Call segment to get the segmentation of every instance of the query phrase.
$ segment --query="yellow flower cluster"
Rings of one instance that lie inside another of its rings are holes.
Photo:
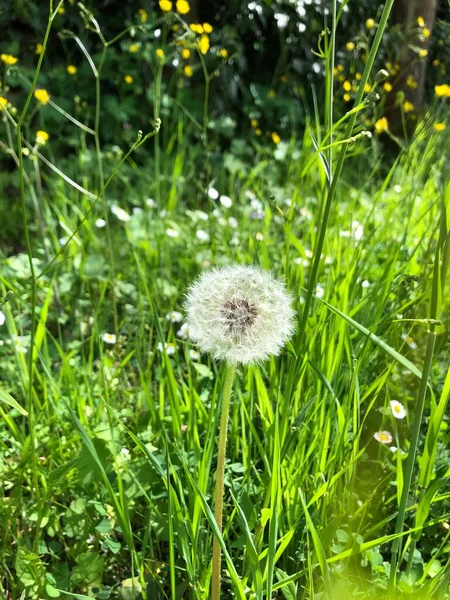
[[[409,75],[408,76],[406,82],[407,86],[414,89],[417,88],[417,82],[414,77],[415,76]]]
[[[405,100],[403,104],[403,109],[405,113],[408,113],[414,111],[414,104],[407,100]]]
[[[435,90],[436,96],[441,97],[450,97],[450,85],[446,84],[442,84],[442,85],[435,86]]]
[[[187,14],[190,10],[190,6],[188,0],[176,0],[176,10],[181,14]],[[163,12],[168,12],[172,10],[173,6],[173,2],[169,0],[159,0],[159,4],[160,8]]]
[[[10,54],[1,54],[0,57],[1,60],[6,64],[10,66],[15,64],[18,62],[18,58],[17,58]]]

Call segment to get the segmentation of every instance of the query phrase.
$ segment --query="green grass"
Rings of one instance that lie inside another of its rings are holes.
[[[223,598],[422,598],[450,599],[448,424],[446,412],[450,389],[448,358],[448,266],[450,251],[450,193],[443,135],[431,129],[436,106],[430,107],[404,151],[389,171],[380,159],[380,140],[362,135],[362,93],[355,103],[358,108],[334,128],[329,99],[333,69],[332,42],[327,43],[326,119],[322,128],[318,111],[301,140],[295,137],[274,149],[255,144],[252,158],[235,145],[218,157],[208,125],[208,96],[205,101],[202,142],[194,142],[198,127],[181,107],[162,115],[159,95],[154,103],[154,124],[128,149],[100,148],[100,88],[91,118],[92,136],[72,122],[81,149],[72,159],[52,155],[51,142],[39,151],[52,166],[26,157],[13,141],[29,128],[27,103],[19,116],[4,113],[2,142],[19,165],[23,223],[21,250],[0,257],[0,295],[6,323],[0,327],[0,479],[3,497],[0,506],[0,598],[79,597],[160,599],[209,598],[213,536],[219,540],[225,564]],[[298,332],[285,351],[262,365],[239,368],[234,379],[225,475],[224,528],[221,536],[214,520],[212,503],[220,402],[226,367],[203,355],[199,360],[167,315],[182,308],[187,287],[202,268],[236,262],[259,265],[284,278],[296,301]],[[406,420],[394,420],[388,405],[395,398],[407,408]],[[396,454],[372,437],[379,430],[391,431]],[[207,195],[210,185],[233,199],[229,209]],[[368,79],[389,7],[388,3],[363,80]],[[123,222],[110,209],[117,204],[131,217]],[[114,345],[102,341],[105,333],[117,336]],[[210,240],[199,241],[197,230],[207,231]],[[390,577],[392,547],[397,574]],[[175,343],[174,354],[162,348]],[[162,68],[154,72],[161,84]],[[38,79],[40,63],[28,99]]]

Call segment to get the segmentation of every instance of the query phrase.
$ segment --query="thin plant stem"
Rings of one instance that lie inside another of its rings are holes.
[[[222,406],[220,422],[219,442],[216,475],[214,510],[214,514],[220,533],[222,533],[223,503],[224,479],[224,474],[226,453],[227,435],[230,402],[232,386],[235,372],[235,366],[230,364],[227,367],[222,400]],[[214,538],[213,543],[212,573],[211,586],[211,600],[220,600],[221,572],[221,550],[217,538]]]

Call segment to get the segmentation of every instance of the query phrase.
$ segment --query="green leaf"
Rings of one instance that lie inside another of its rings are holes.
[[[0,389],[0,401],[4,402],[14,408],[18,410],[22,415],[27,416],[28,412],[24,409],[18,403],[9,393],[4,390]]]

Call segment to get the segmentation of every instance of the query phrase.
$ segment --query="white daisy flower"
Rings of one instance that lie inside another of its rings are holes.
[[[189,355],[192,361],[198,361],[200,357],[200,353],[195,350],[191,349],[189,351]]]
[[[391,443],[393,438],[391,433],[388,431],[379,431],[374,434],[374,438],[380,443],[385,444],[389,444]]]
[[[118,205],[114,204],[111,208],[111,212],[122,222],[126,222],[130,221],[131,217],[125,210],[118,206]]]
[[[219,193],[214,187],[210,187],[207,192],[210,199],[212,200],[216,200],[218,199],[220,194]]]
[[[238,223],[237,219],[233,217],[229,217],[228,222],[228,223],[230,227],[235,229],[238,227]]]
[[[411,349],[417,349],[417,344],[414,340],[413,338],[406,334],[402,334],[401,336],[404,341],[406,341],[406,342]]]
[[[174,238],[180,237],[178,236],[180,235],[179,232],[176,230],[171,228],[167,228],[169,229],[166,229],[166,233],[169,237]]]
[[[98,218],[95,222],[95,226],[98,228],[104,228],[106,225],[106,221],[104,219],[100,218]]]
[[[315,293],[318,298],[323,298],[325,294],[325,290],[323,286],[319,284],[318,284],[316,288],[316,292]]]
[[[208,232],[207,232],[203,230],[197,230],[196,232],[196,236],[198,240],[202,242],[206,242],[210,240],[210,236],[209,236]]]
[[[391,402],[390,400],[390,405],[393,416],[397,419],[401,419],[405,418],[406,414],[406,411],[404,407],[400,402],[396,400],[392,400]]]
[[[362,238],[364,234],[364,229],[360,222],[358,221],[352,221],[352,234],[355,240],[360,241]]]
[[[301,207],[299,211],[301,216],[311,219],[312,218],[312,214],[310,210],[309,209],[305,207]]]
[[[232,199],[229,197],[225,195],[221,195],[220,198],[220,203],[226,208],[230,208],[232,205]]]
[[[167,355],[174,355],[176,350],[176,345],[173,343],[165,343],[164,346],[165,352],[166,350]],[[160,341],[157,345],[157,347],[158,351],[162,352],[163,350],[163,346]]]
[[[2,326],[5,322],[6,318],[4,313],[1,310],[0,313],[0,326]]]
[[[145,202],[147,206],[147,207],[151,208],[155,208],[156,207],[156,203],[154,199],[150,198],[147,198]]]
[[[361,284],[362,288],[365,288],[366,289],[370,287],[370,282],[367,280],[363,280]]]
[[[291,306],[291,298],[283,284],[261,269],[243,265],[233,265],[205,272],[189,289],[186,304],[187,320],[190,338],[199,345],[201,351],[212,353],[215,358],[224,360],[231,364],[263,361],[272,354],[277,355],[294,331],[294,312]]]
[[[172,311],[166,315],[166,319],[169,320],[173,323],[178,323],[182,321],[183,320],[183,316],[180,312],[174,311]]]
[[[258,241],[262,241],[264,240],[264,236],[261,232],[257,232],[255,235],[255,239]]]
[[[183,323],[179,330],[178,330],[176,334],[178,338],[187,339],[189,336],[189,332],[187,323]]]
[[[108,344],[115,344],[117,340],[115,334],[105,333],[102,336],[103,343],[104,342]]]

